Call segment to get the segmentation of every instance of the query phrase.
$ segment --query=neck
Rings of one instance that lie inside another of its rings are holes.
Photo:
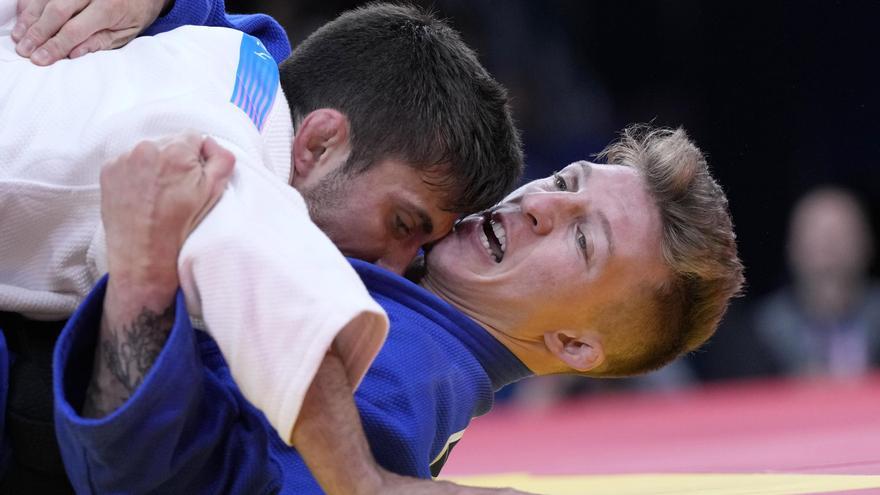
[[[420,286],[446,302],[478,324],[488,333],[512,353],[536,375],[549,374],[555,372],[550,365],[554,362],[543,341],[543,336],[537,337],[517,337],[521,333],[514,330],[517,326],[504,322],[502,318],[493,317],[475,309],[466,300],[451,293],[430,276],[430,272],[426,272],[418,282]]]

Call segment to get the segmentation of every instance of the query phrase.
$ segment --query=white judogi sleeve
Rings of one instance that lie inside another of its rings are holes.
[[[6,49],[10,39],[0,39],[0,173],[0,309],[48,319],[68,316],[106,269],[106,247],[100,219],[100,166],[143,141],[195,130],[212,136],[236,155],[236,167],[224,196],[187,240],[179,257],[181,283],[192,317],[203,321],[222,351],[244,396],[262,411],[287,443],[305,394],[324,355],[334,338],[352,383],[357,385],[385,339],[388,322],[384,312],[370,297],[354,270],[326,236],[310,221],[303,197],[288,185],[292,125],[286,100],[277,83],[277,68],[258,40],[229,29],[186,27],[151,38],[139,38],[120,50],[90,54],[78,60],[63,60],[47,68],[38,68]],[[0,0],[0,12],[9,1]]]
[[[290,434],[307,389],[336,334],[350,377],[358,381],[366,371],[383,339],[387,321],[383,311],[370,297],[352,268],[340,266],[341,254],[309,219],[305,203],[299,195],[288,194],[290,188],[264,176],[263,170],[238,163],[238,170],[220,201],[186,242],[179,258],[181,282],[191,313],[200,315],[228,361],[236,382],[248,398],[265,413],[270,422],[282,435]]]

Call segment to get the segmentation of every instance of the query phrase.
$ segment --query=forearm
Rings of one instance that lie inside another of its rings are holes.
[[[296,447],[317,481],[328,494],[367,494],[378,493],[381,482],[380,472],[369,448],[352,395],[352,388],[349,382],[341,359],[331,351],[326,356],[308,390],[292,434],[291,442]]]
[[[397,475],[389,472],[378,466],[369,448],[352,395],[352,388],[348,381],[341,359],[331,351],[324,359],[308,391],[292,435],[292,441],[321,487],[329,494],[379,494],[462,495],[503,494],[514,495],[522,493],[511,489],[493,489],[466,487],[447,482],[441,482]]]
[[[174,320],[174,296],[177,282],[167,283],[135,283],[111,276],[107,288],[91,379],[87,391],[82,413],[86,417],[99,418],[110,414],[127,401],[143,381],[162,349]]]

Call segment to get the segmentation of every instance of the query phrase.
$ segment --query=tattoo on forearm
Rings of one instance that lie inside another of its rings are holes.
[[[172,305],[159,314],[144,307],[134,321],[117,328],[102,329],[103,335],[97,352],[92,379],[87,392],[82,414],[91,417],[101,417],[110,413],[127,401],[143,381],[162,349],[174,320],[174,309]]]
[[[141,383],[144,377],[161,351],[167,337],[168,330],[172,323],[174,314],[173,310],[170,306],[161,315],[144,308],[136,320],[118,330],[112,331],[109,338],[102,340],[100,350],[104,363],[116,379],[130,395]]]

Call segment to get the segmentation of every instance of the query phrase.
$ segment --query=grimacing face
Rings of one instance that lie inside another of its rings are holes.
[[[479,321],[488,322],[502,332],[515,332],[514,338],[535,338],[548,331],[589,329],[598,331],[596,317],[605,308],[635,296],[644,282],[659,281],[668,273],[661,254],[661,223],[658,209],[637,170],[623,166],[594,164],[583,161],[571,164],[558,173],[522,186],[489,211],[467,217],[456,225],[452,233],[434,246],[427,257],[429,284],[451,302]]]

